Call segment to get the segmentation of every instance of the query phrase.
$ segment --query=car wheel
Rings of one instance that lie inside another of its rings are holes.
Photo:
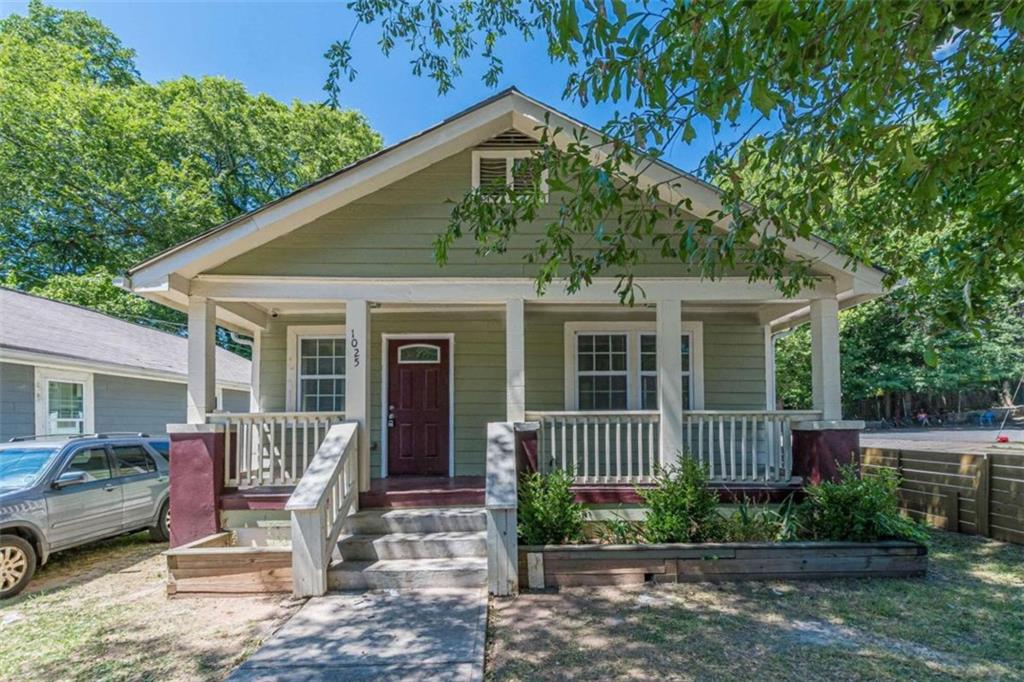
[[[1,535],[0,540],[0,599],[12,597],[18,594],[25,588],[32,578],[36,569],[37,556],[32,544],[19,536],[9,535]]]
[[[170,515],[169,500],[166,500],[162,506],[158,517],[158,521],[156,525],[150,528],[150,534],[153,540],[161,542],[165,542],[169,541],[170,533]]]

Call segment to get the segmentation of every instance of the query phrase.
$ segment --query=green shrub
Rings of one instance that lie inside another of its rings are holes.
[[[559,469],[547,474],[531,473],[520,480],[518,519],[518,536],[521,544],[530,545],[563,544],[578,542],[583,539],[584,510],[582,505],[577,503],[571,488],[573,480],[569,474]]]
[[[798,540],[800,530],[798,520],[797,507],[790,496],[776,509],[763,505],[759,505],[746,499],[740,503],[734,513],[723,520],[722,536],[725,541],[732,542],[782,542]]]
[[[895,472],[884,468],[878,476],[860,477],[855,466],[842,467],[839,482],[826,481],[806,488],[807,498],[801,506],[801,516],[809,534],[815,539],[866,542],[889,539],[901,539],[922,542],[929,540],[926,531],[918,524],[900,514],[897,493],[899,478]]]
[[[684,457],[680,464],[657,470],[654,488],[637,488],[638,493],[649,508],[643,527],[643,533],[646,540],[651,543],[700,542],[718,539],[721,534],[722,519],[716,511],[718,501],[717,494],[708,488],[708,475],[706,469],[692,458]]]
[[[644,542],[643,531],[643,522],[633,521],[622,517],[616,516],[596,524],[596,533],[598,540],[606,544],[639,544]]]

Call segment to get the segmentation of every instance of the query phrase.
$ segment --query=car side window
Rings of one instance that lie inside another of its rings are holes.
[[[122,446],[113,446],[112,448],[120,476],[133,476],[157,471],[155,461],[142,445],[124,445]]]
[[[111,478],[112,474],[105,448],[86,448],[75,453],[65,471],[85,473],[88,481],[106,480]]]

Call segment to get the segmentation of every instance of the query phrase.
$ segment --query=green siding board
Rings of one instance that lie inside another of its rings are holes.
[[[454,333],[455,451],[455,474],[460,475],[483,475],[484,469],[487,422],[505,419],[505,357],[504,316],[501,311],[472,312],[378,313],[371,316],[371,475],[379,478],[381,470],[382,334]],[[702,320],[704,329],[705,403],[706,409],[763,409],[765,396],[763,328],[743,316],[712,315],[683,317]],[[564,326],[569,321],[655,320],[653,311],[589,312],[577,310],[563,312],[527,311],[525,338],[527,410],[564,410]],[[284,410],[287,325],[294,324],[344,324],[343,315],[275,320],[261,338],[261,388],[264,411]]]
[[[450,250],[450,262],[442,269],[434,261],[433,240],[445,231],[451,210],[449,201],[461,198],[470,188],[471,152],[467,150],[442,160],[423,170],[318,218],[298,229],[226,262],[209,272],[220,274],[426,277],[476,277],[529,276],[537,271],[537,266],[525,263],[523,258],[543,235],[544,221],[557,217],[558,206],[556,197],[542,209],[539,221],[523,225],[511,239],[507,254],[479,257],[471,240],[460,241]],[[634,272],[639,276],[669,277],[694,275],[693,269],[678,260],[662,257],[658,249],[645,248],[645,260]],[[746,268],[738,267],[731,274],[746,275]],[[581,246],[586,249],[589,238],[581,237]],[[666,223],[660,229],[671,230]]]

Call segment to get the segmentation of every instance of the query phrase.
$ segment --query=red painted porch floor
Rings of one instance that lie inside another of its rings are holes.
[[[409,476],[396,477],[384,479],[372,479],[370,490],[360,494],[360,508],[403,508],[449,506],[480,506],[484,505],[485,479],[481,476],[433,477]],[[222,508],[227,510],[250,509],[283,509],[292,491],[292,487],[277,486],[226,491],[222,498]],[[642,501],[634,486],[617,484],[587,484],[574,487],[577,501],[587,504],[637,504]],[[781,502],[789,495],[799,490],[799,486],[748,486],[716,486],[721,501],[727,503],[747,498],[760,502]]]

